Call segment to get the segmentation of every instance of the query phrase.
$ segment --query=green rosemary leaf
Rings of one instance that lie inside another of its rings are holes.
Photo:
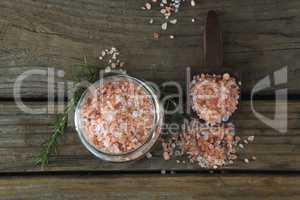
[[[74,80],[77,82],[83,81],[84,80],[90,82],[88,83],[92,83],[98,80],[99,78],[99,72],[104,69],[103,65],[94,65],[86,64],[82,64],[75,67]]]
[[[67,126],[67,121],[69,112],[74,109],[83,92],[84,92],[86,88],[78,88],[75,92],[74,96],[72,97],[63,113],[59,115],[54,125],[53,133],[52,134],[48,140],[43,146],[41,151],[35,160],[35,164],[43,167],[49,164],[49,158],[52,153],[56,153],[56,149],[58,142],[59,138],[64,134],[66,126]],[[101,69],[104,69],[103,65],[93,65],[83,64],[76,67],[75,75],[72,79],[76,82],[79,82],[85,80],[89,82],[89,83],[93,83],[99,79],[99,73]]]
[[[63,113],[60,115],[59,116],[54,125],[53,133],[45,144],[43,145],[42,150],[35,161],[35,164],[43,167],[48,164],[49,160],[49,157],[52,152],[55,151],[58,141],[59,137],[61,137],[64,133],[67,123],[68,116],[69,112],[73,109],[75,104],[74,99],[72,99],[68,104]]]

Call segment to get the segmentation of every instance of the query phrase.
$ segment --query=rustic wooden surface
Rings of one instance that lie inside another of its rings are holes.
[[[0,194],[2,199],[19,200],[21,196],[23,200],[50,199],[85,199],[89,200],[96,199],[107,199],[111,200],[118,199],[127,199],[142,200],[146,199],[167,200],[196,200],[201,199],[224,200],[230,199],[235,200],[245,199],[246,200],[266,199],[279,200],[291,200],[300,198],[300,190],[299,192],[300,181],[299,176],[260,176],[256,175],[230,176],[227,175],[223,176],[217,175],[203,176],[195,175],[193,176],[150,176],[146,177],[136,176],[110,176],[106,177],[86,176],[69,176],[47,177],[36,176],[20,177],[7,177],[0,180]]]
[[[213,175],[157,176],[147,174],[163,170],[193,173],[203,171],[198,166],[187,164],[176,164],[175,160],[163,161],[159,145],[153,152],[153,158],[122,164],[115,164],[99,161],[89,154],[80,143],[73,127],[68,129],[58,148],[58,155],[52,157],[49,166],[43,169],[33,166],[33,159],[38,153],[42,144],[51,133],[56,114],[27,115],[18,109],[13,100],[13,85],[16,78],[26,70],[54,68],[66,72],[63,78],[55,77],[55,82],[71,80],[77,65],[82,63],[85,55],[89,63],[97,63],[97,57],[103,48],[114,46],[119,48],[130,74],[159,83],[168,80],[174,80],[184,84],[186,66],[202,66],[203,58],[203,28],[207,11],[213,9],[219,13],[224,39],[224,65],[241,73],[242,90],[247,96],[255,84],[261,79],[284,66],[288,66],[288,82],[286,86],[293,97],[300,94],[299,80],[300,74],[300,0],[294,0],[199,0],[195,8],[184,7],[177,17],[179,21],[176,26],[170,26],[157,41],[153,40],[153,32],[160,31],[161,17],[156,6],[149,13],[139,9],[145,1],[131,0],[47,0],[0,0],[0,199],[121,199],[198,199],[203,196],[209,199],[299,199],[300,143],[300,100],[289,101],[288,131],[285,135],[265,125],[254,116],[247,101],[243,101],[240,110],[232,119],[237,127],[240,136],[256,135],[255,142],[248,145],[237,163],[222,169],[227,175]],[[47,76],[35,75],[25,80],[22,89],[21,96],[28,99],[27,105],[34,108],[44,108],[47,95]],[[257,111],[271,118],[274,111],[274,102],[270,101],[256,101],[255,106]],[[109,173],[113,171],[127,173],[144,173],[137,176],[76,176],[92,172]],[[246,165],[241,159],[255,155],[258,160]],[[263,96],[273,94],[276,86],[258,93]],[[65,176],[57,175],[56,171],[74,175]],[[155,20],[154,24],[147,23],[151,17]],[[170,34],[176,35],[174,40],[169,39]],[[53,176],[42,176],[46,172]],[[192,18],[196,19],[195,23],[190,22]],[[9,177],[16,172],[17,176]]]
[[[249,101],[242,101],[239,112],[234,115],[232,120],[237,128],[237,134],[243,137],[254,135],[255,141],[245,147],[245,151],[241,152],[240,160],[234,165],[226,167],[225,169],[240,170],[263,170],[298,171],[300,168],[300,101],[289,102],[288,132],[284,134],[280,133],[264,124],[255,117],[251,112]],[[38,115],[31,115],[25,114],[18,110],[14,103],[8,102],[2,102],[0,109],[0,171],[7,172],[41,171],[41,167],[34,167],[33,162],[41,147],[41,144],[45,142],[51,133],[56,116],[44,114]],[[171,161],[163,161],[160,144],[155,148],[151,159],[143,159],[136,161],[122,164],[99,161],[86,150],[80,142],[78,137],[74,129],[71,126],[62,139],[58,150],[58,155],[53,157],[48,167],[42,169],[48,171],[76,171],[80,170],[93,171],[149,171],[172,170],[203,170],[198,165],[184,164],[177,164],[175,159]],[[275,105],[271,102],[267,101],[258,101],[254,104],[256,111],[268,117],[272,118]],[[44,107],[46,104],[42,102],[28,102],[27,105],[35,109]],[[249,158],[256,156],[257,160],[248,164],[243,163],[244,158]]]
[[[11,98],[14,79],[26,69],[44,69],[48,67],[65,70],[65,79],[71,79],[75,64],[83,63],[83,56],[87,55],[89,63],[94,63],[101,50],[106,47],[117,46],[121,51],[128,64],[128,69],[133,75],[158,82],[165,80],[178,80],[183,82],[185,69],[187,65],[198,66],[203,62],[202,40],[205,17],[208,10],[215,9],[219,13],[224,36],[225,50],[224,61],[227,66],[243,73],[243,92],[249,92],[257,81],[284,66],[288,66],[289,74],[288,86],[291,94],[299,94],[300,90],[297,84],[300,73],[299,60],[300,55],[299,44],[300,37],[299,32],[300,1],[296,0],[271,0],[265,1],[251,0],[247,1],[233,0],[200,0],[195,8],[183,8],[178,17],[179,23],[175,26],[170,26],[158,41],[152,40],[153,32],[160,30],[161,16],[157,7],[148,12],[139,9],[145,1],[124,0],[120,1],[102,0],[89,0],[63,1],[55,0],[43,1],[21,0],[1,0],[0,5],[0,73],[1,78],[0,93],[1,97]],[[25,81],[22,93],[24,97],[33,98],[39,98],[47,96],[46,78],[42,76],[35,76]],[[156,21],[151,26],[148,22],[151,17]],[[176,38],[170,41],[168,34],[174,34]],[[196,18],[196,23],[191,22],[191,18]],[[262,93],[270,93],[270,90]]]

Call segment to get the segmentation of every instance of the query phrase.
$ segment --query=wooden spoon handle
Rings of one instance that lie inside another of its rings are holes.
[[[223,45],[222,34],[219,25],[218,17],[216,12],[214,11],[209,11],[207,15],[207,19],[205,27],[204,36],[204,63],[206,67],[213,67],[218,68],[223,66]]]

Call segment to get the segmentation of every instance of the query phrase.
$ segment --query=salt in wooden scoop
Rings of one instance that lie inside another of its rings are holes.
[[[221,75],[221,77],[231,77],[235,79],[237,85],[239,85],[238,81],[240,77],[238,73],[234,72],[230,69],[223,67],[223,46],[222,33],[219,24],[217,13],[214,11],[208,11],[207,18],[205,26],[204,35],[204,65],[203,67],[196,67],[192,68],[191,73],[191,77],[198,76],[202,74],[207,74],[210,76],[217,75],[215,76]],[[233,109],[231,114],[223,117],[222,121],[228,121],[229,117],[235,110]],[[203,114],[204,115],[207,113],[203,109],[199,109]],[[222,93],[220,94],[219,98],[222,98]],[[234,100],[239,98],[239,94],[235,99]],[[213,100],[209,100],[208,102],[213,102]],[[202,95],[207,95],[206,93]],[[214,107],[213,105],[209,107]]]

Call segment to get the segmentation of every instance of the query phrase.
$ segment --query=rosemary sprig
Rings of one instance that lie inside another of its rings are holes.
[[[55,123],[53,133],[50,137],[45,145],[44,145],[42,150],[35,161],[36,166],[37,165],[41,165],[43,167],[48,164],[49,160],[49,157],[52,152],[56,150],[56,147],[58,142],[59,136],[60,138],[63,134],[65,130],[67,124],[68,114],[74,107],[75,104],[74,99],[73,97],[69,102],[63,113],[59,115],[59,116],[56,122]]]
[[[89,83],[93,83],[100,79],[100,71],[108,67],[110,68],[123,67],[125,64],[118,59],[119,52],[114,46],[110,49],[106,49],[101,52],[101,56],[99,58],[100,63],[96,65],[91,65],[87,64],[87,58],[88,57],[84,56],[84,64],[75,67],[75,75],[72,79],[77,83],[84,81],[88,81]],[[40,153],[35,161],[36,165],[41,165],[42,167],[48,164],[51,153],[55,152],[59,137],[63,136],[67,123],[68,115],[70,111],[74,109],[74,108],[81,96],[83,92],[86,88],[78,88],[77,89],[75,85],[76,90],[74,96],[68,98],[71,98],[68,104],[63,113],[59,115],[57,120],[54,125],[53,133],[45,144],[44,144]]]
[[[74,96],[70,99],[63,113],[59,115],[54,125],[53,133],[47,141],[43,146],[41,152],[40,152],[35,160],[35,164],[40,166],[43,167],[47,165],[48,165],[50,155],[54,152],[56,152],[56,148],[58,143],[59,138],[64,134],[67,125],[68,117],[69,112],[72,111],[80,98],[85,88],[78,88],[75,92]],[[104,68],[103,65],[92,65],[84,64],[79,66],[77,71],[75,72],[75,76],[74,78],[75,82],[79,82],[83,80],[89,81],[91,84],[99,79],[99,71]]]

